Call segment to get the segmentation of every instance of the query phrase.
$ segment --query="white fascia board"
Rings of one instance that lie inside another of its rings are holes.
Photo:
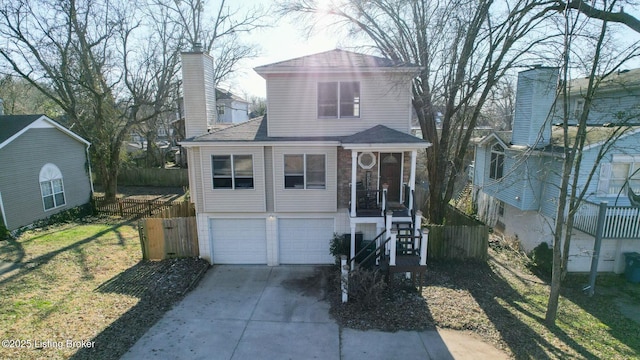
[[[302,141],[296,142],[288,141],[284,142],[274,141],[217,141],[215,142],[212,141],[208,142],[178,142],[179,145],[186,148],[197,147],[227,147],[231,146],[236,147],[270,146],[290,146],[294,147],[305,146],[340,146],[340,142],[336,141]]]
[[[59,130],[76,140],[84,144],[88,147],[90,146],[90,142],[89,142],[78,135],[57,123],[44,115],[34,121],[0,144],[0,149],[7,145],[17,138],[30,129],[47,128],[54,128]]]

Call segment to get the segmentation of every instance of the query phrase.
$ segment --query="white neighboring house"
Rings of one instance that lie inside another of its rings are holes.
[[[249,120],[249,102],[242,98],[228,91],[223,90],[219,88],[216,88],[217,119],[217,123],[224,124],[236,124]]]
[[[326,264],[335,262],[328,250],[334,233],[351,235],[351,256],[355,255],[356,238],[379,242],[391,238],[391,227],[409,224],[416,218],[413,197],[417,152],[431,146],[428,142],[411,135],[411,80],[419,70],[417,66],[395,63],[387,59],[340,50],[335,50],[258,67],[254,70],[266,79],[268,115],[209,133],[217,112],[213,102],[208,101],[214,94],[211,77],[214,62],[210,56],[197,52],[182,53],[186,139],[180,144],[188,149],[190,191],[197,215],[200,256],[213,263],[230,264]],[[411,243],[421,244],[419,236],[415,236]],[[415,227],[404,232],[418,233]]]

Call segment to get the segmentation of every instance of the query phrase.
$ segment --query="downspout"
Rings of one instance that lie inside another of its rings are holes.
[[[90,163],[89,147],[92,145],[89,143],[86,148],[85,150],[88,167],[89,179],[90,180],[91,196],[93,196],[94,192],[94,188],[92,174],[91,161]]]

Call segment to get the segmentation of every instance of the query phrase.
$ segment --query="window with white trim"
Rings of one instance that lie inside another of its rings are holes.
[[[611,176],[609,180],[608,194],[617,196],[619,194],[626,195],[623,188],[628,178],[628,185],[636,194],[640,193],[640,163],[636,162],[618,162],[611,164]]]
[[[503,178],[504,162],[504,148],[499,144],[495,144],[491,149],[490,172],[490,178],[497,180]]]
[[[253,160],[252,155],[212,155],[212,165],[213,189],[254,189],[253,164]]]
[[[323,154],[296,154],[294,155],[284,155],[284,189],[326,189],[326,156]]]
[[[39,176],[40,188],[43,201],[44,210],[50,210],[65,205],[66,203],[64,191],[64,187],[62,174],[57,166],[47,162],[41,169]]]
[[[360,116],[360,82],[318,82],[318,118],[356,118]]]

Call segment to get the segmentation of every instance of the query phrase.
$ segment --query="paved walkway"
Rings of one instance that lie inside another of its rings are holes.
[[[339,327],[329,314],[329,303],[324,300],[323,286],[319,286],[323,279],[312,266],[216,266],[209,270],[198,286],[170,311],[137,342],[121,359],[159,358],[164,359],[348,359],[507,359],[505,354],[475,337],[456,331],[403,331],[392,333],[376,331],[361,331]]]

